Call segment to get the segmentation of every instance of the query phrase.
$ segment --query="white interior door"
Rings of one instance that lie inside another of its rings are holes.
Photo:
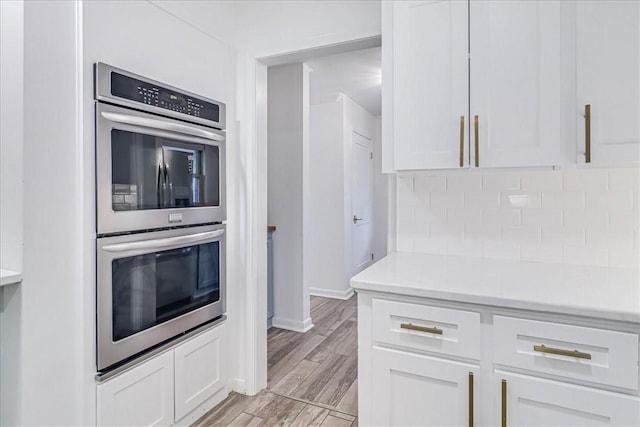
[[[373,227],[372,216],[373,212],[372,205],[373,186],[372,181],[372,141],[357,132],[352,131],[352,209],[351,221],[352,225],[352,273],[355,274],[370,265],[372,260]]]

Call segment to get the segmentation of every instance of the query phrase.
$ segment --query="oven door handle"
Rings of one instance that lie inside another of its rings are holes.
[[[103,112],[101,114],[106,119],[113,122],[145,127],[167,131],[199,137],[215,141],[221,142],[225,140],[224,136],[219,135],[215,133],[183,124],[175,123],[162,120],[153,119],[125,114],[109,112]]]
[[[194,244],[209,241],[223,235],[226,230],[217,230],[213,231],[200,233],[183,236],[132,242],[124,243],[120,243],[103,246],[102,250],[109,252],[124,252],[149,249],[156,250],[168,249],[176,245],[181,245]]]

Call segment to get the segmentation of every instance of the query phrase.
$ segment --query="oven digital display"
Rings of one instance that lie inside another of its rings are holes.
[[[187,95],[155,85],[115,72],[111,72],[111,94],[118,97],[164,109],[177,112],[191,116],[219,122],[220,118],[220,109],[218,105]]]

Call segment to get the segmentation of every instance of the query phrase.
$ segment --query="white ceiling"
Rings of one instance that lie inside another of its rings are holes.
[[[310,76],[310,100],[311,104],[325,103],[335,101],[339,93],[343,93],[375,116],[381,115],[381,47],[353,51],[311,59],[304,62],[313,70]]]

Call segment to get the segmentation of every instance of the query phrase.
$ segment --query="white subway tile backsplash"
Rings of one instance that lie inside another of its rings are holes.
[[[607,266],[609,261],[608,258],[608,249],[604,248],[589,248],[583,247],[565,246],[563,249],[563,260],[565,264],[585,265]]]
[[[474,193],[464,192],[464,206],[472,208],[474,207],[489,208],[500,208],[500,192],[472,192]]]
[[[609,220],[609,210],[607,206],[603,205],[598,207],[587,210],[582,208],[578,209],[567,209],[563,210],[563,224],[567,226],[577,226],[585,228],[594,227],[604,227],[608,226]]]
[[[486,240],[499,241],[501,236],[500,231],[500,226],[496,224],[497,225],[488,225],[484,224],[480,225],[474,225],[466,224],[464,228],[464,238],[471,240],[480,240],[484,241]]]
[[[543,244],[547,245],[566,246],[564,245],[581,246],[585,246],[585,228],[571,224],[559,227],[555,226],[548,226],[541,229],[541,239]]]
[[[431,206],[435,207],[454,208],[463,208],[463,193],[444,193],[434,192],[430,194],[431,202]]]
[[[636,269],[640,268],[640,252],[637,248],[631,249],[623,249],[615,248],[609,250],[609,266],[613,267],[632,268]]]
[[[640,216],[638,211],[634,209],[630,210],[626,209],[620,209],[612,208],[609,212],[609,228],[613,231],[619,231],[638,230],[640,227]]]
[[[632,209],[634,204],[633,199],[633,192],[612,191],[608,192],[586,192],[585,208],[589,210],[596,209],[600,206],[606,206],[611,209],[615,208],[620,209]]]
[[[482,176],[482,190],[489,192],[512,191],[516,191],[521,189],[520,182],[520,176],[515,174],[499,173],[487,173]]]
[[[419,194],[424,194],[432,192],[446,192],[447,188],[446,175],[428,175],[426,176],[415,176],[415,192]]]
[[[448,175],[446,178],[447,180],[447,192],[478,192],[482,191],[482,174],[463,172],[461,173]]]
[[[499,259],[514,260],[520,260],[520,244],[513,242],[502,242],[484,241],[482,244],[482,256],[485,258]]]
[[[513,226],[521,224],[521,213],[520,209],[495,209],[491,208],[489,209],[483,209],[482,214],[482,223],[485,225],[508,225]]]
[[[541,230],[540,226],[501,226],[501,239],[504,241],[515,241],[519,242],[523,241],[530,242],[541,242]]]
[[[561,170],[508,170],[429,172],[413,174],[403,173],[398,180],[398,250],[520,260],[530,262],[540,262],[622,266],[633,266],[640,249],[639,235],[640,217],[638,213],[640,178],[637,167],[616,169],[584,168]]]
[[[562,246],[555,246],[532,243],[521,243],[521,261],[532,262],[557,263],[563,263],[563,250]]]
[[[544,192],[542,195],[542,208],[547,209],[582,209],[585,205],[585,192]]]
[[[636,192],[640,191],[640,168],[618,168],[609,170],[609,191],[632,191]]]
[[[541,207],[542,194],[538,192],[527,192],[520,191],[516,192],[504,192],[501,196],[501,208],[516,208],[520,209],[537,208]]]
[[[522,191],[528,191],[555,192],[562,191],[563,180],[562,173],[558,171],[542,171],[538,172],[527,172],[522,174],[521,181],[521,187]]]
[[[472,225],[482,225],[482,208],[472,208],[466,207],[464,208],[451,208],[447,209],[447,224],[453,226],[464,226],[465,224]]]
[[[563,191],[608,191],[609,183],[609,174],[607,170],[601,169],[578,169],[563,172]]]
[[[523,209],[521,213],[521,222],[523,226],[536,226],[545,227],[552,226],[559,227],[562,225],[563,211],[559,209]]]

